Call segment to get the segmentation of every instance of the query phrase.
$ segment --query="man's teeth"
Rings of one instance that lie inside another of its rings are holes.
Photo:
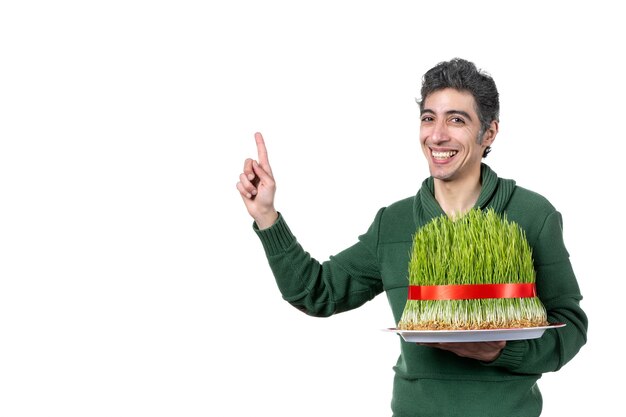
[[[449,158],[453,156],[458,152],[456,151],[432,151],[432,156],[435,158],[440,159],[444,159]]]

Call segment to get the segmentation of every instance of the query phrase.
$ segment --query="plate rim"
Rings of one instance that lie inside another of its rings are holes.
[[[396,333],[419,334],[425,334],[429,333],[438,334],[460,333],[464,334],[479,333],[511,332],[519,331],[524,332],[524,331],[543,330],[555,328],[560,328],[566,326],[566,323],[556,322],[558,323],[551,323],[545,326],[526,327],[514,328],[481,329],[461,329],[439,330],[434,329],[432,330],[404,330],[396,328],[391,328],[383,329],[384,331],[388,331]]]

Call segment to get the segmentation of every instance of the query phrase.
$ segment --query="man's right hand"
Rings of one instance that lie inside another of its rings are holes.
[[[258,157],[258,161],[249,158],[245,160],[243,172],[240,175],[237,187],[241,195],[248,212],[255,221],[259,229],[264,229],[269,227],[274,224],[278,217],[278,214],[274,207],[274,199],[276,186],[269,162],[264,140],[261,133],[255,133],[255,139],[257,147]]]

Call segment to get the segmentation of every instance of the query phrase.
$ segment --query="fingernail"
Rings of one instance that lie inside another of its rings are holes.
[[[251,198],[252,197],[250,193],[247,193],[246,196],[247,198]]]
[[[248,178],[249,180],[253,180],[255,176],[254,174],[250,173],[249,175],[248,173]]]
[[[252,195],[256,195],[257,194],[257,190],[252,190],[251,193]]]

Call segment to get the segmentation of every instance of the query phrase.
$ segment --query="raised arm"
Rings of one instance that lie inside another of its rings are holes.
[[[237,187],[248,212],[255,221],[254,229],[262,242],[271,268],[283,298],[295,307],[312,316],[327,316],[358,307],[383,291],[382,281],[376,257],[378,241],[378,230],[382,208],[367,233],[361,236],[356,244],[323,262],[319,262],[303,249],[291,232],[283,216],[279,216],[274,206],[274,199],[276,187],[264,140],[260,133],[256,133],[255,138],[258,154],[258,160],[246,159]]]
[[[278,217],[278,214],[274,206],[274,201],[276,186],[268,157],[266,146],[262,134],[257,132],[255,135],[258,157],[258,161],[249,158],[245,160],[243,172],[239,175],[239,181],[236,186],[242,198],[248,212],[255,221],[259,229],[264,229],[269,227],[274,224]]]

